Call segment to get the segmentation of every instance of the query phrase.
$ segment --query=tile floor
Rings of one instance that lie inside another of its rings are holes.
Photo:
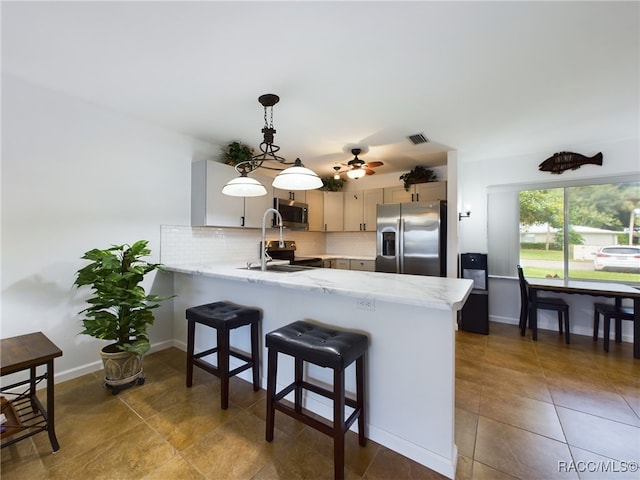
[[[226,412],[219,409],[219,380],[197,369],[192,389],[184,388],[184,352],[172,348],[145,357],[145,383],[114,396],[101,387],[101,371],[56,385],[57,433],[62,450],[52,456],[46,433],[1,450],[1,479],[159,479],[312,479],[332,478],[332,452],[329,438],[277,413],[275,442],[264,442],[264,392],[253,392],[249,384],[236,378],[232,383],[231,406]],[[456,440],[459,451],[457,479],[544,479],[565,478],[598,479],[638,479],[638,472],[623,472],[640,460],[640,361],[632,359],[631,345],[612,343],[609,355],[602,351],[602,342],[595,343],[588,337],[572,335],[572,345],[566,346],[557,332],[540,331],[538,343],[519,335],[516,326],[492,323],[489,337],[458,331],[456,359]],[[365,449],[357,446],[357,435],[348,433],[346,477],[350,479],[428,479],[445,477],[370,441]]]

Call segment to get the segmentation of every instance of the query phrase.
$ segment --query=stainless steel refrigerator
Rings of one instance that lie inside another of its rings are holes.
[[[381,272],[437,276],[446,277],[446,200],[436,202],[416,202],[397,204],[383,204],[377,206],[377,240],[376,271]]]

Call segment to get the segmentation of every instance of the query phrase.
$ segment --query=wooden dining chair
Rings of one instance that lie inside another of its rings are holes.
[[[605,352],[609,352],[610,327],[611,319],[615,319],[615,339],[616,343],[621,343],[622,339],[621,328],[622,324],[622,320],[634,321],[634,308],[621,306],[617,308],[615,304],[594,303],[594,321],[593,340],[598,341],[599,321],[601,314],[603,317],[603,344]]]
[[[558,298],[538,297],[536,300],[536,306],[538,310],[552,310],[557,312],[559,333],[563,334],[563,321],[564,325],[565,340],[566,344],[570,344],[569,305],[563,300]],[[525,335],[531,308],[529,300],[529,287],[524,275],[522,267],[519,264],[517,267],[520,289],[521,302],[519,326],[521,331],[521,336]]]

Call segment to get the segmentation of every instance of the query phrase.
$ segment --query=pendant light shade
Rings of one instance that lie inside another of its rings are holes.
[[[311,190],[323,187],[323,182],[317,174],[311,170],[303,166],[301,159],[297,158],[293,166],[282,171],[274,178],[273,187],[285,190]]]
[[[222,188],[222,193],[229,196],[244,197],[253,197],[265,195],[267,194],[267,190],[260,182],[253,178],[247,176],[246,172],[242,172],[240,177],[233,178]]]

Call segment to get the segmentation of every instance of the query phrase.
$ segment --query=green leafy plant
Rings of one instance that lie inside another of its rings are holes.
[[[323,186],[322,189],[324,191],[341,191],[343,187],[346,182],[346,179],[340,178],[336,179],[332,176],[322,177]]]
[[[84,329],[81,333],[100,339],[114,341],[117,349],[142,355],[150,349],[147,326],[154,323],[153,309],[159,307],[159,302],[170,298],[146,293],[140,283],[149,272],[163,269],[161,264],[148,263],[140,258],[150,254],[146,240],[140,240],[131,245],[114,245],[106,249],[92,249],[84,254],[82,258],[92,262],[78,271],[74,286],[90,286],[94,294],[86,301],[91,305],[78,313],[86,315],[82,321]]]
[[[437,175],[431,170],[421,166],[416,166],[410,171],[401,175],[399,179],[403,181],[405,190],[409,190],[412,184],[424,183],[437,181]]]
[[[254,154],[254,150],[248,146],[242,143],[237,141],[233,141],[226,146],[223,150],[222,158],[225,164],[229,165],[234,166],[242,162],[251,160]]]

